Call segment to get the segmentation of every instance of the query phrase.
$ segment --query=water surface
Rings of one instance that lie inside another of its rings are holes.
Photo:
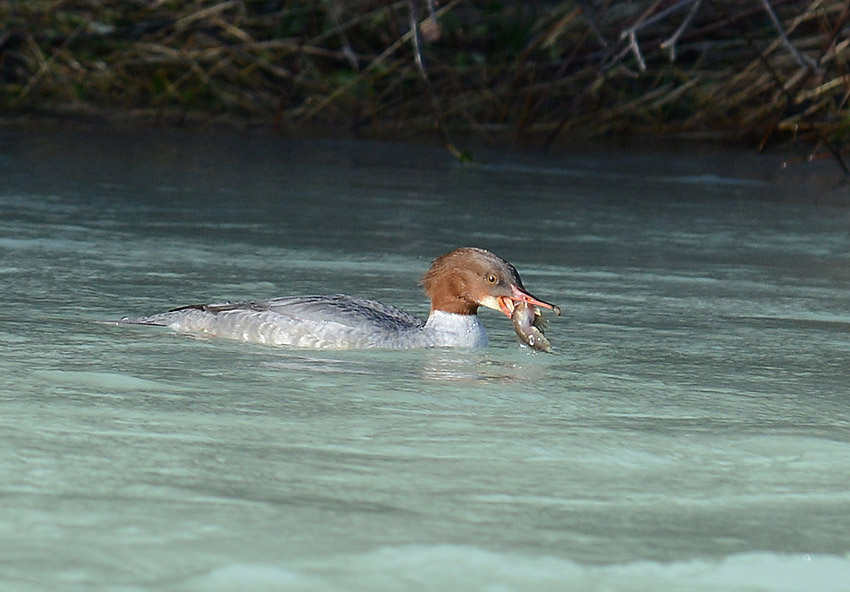
[[[673,152],[636,147],[550,154],[481,150],[477,167],[457,166],[438,148],[371,142],[285,139],[231,134],[32,129],[0,131],[0,347],[0,497],[0,583],[9,590],[584,590],[846,590],[850,579],[850,415],[848,411],[850,300],[850,196],[826,162],[782,172],[777,158],[691,147]],[[487,247],[516,264],[529,291],[565,310],[547,329],[556,353],[540,355],[518,344],[507,319],[492,311],[481,312],[492,345],[484,350],[322,352],[190,338],[152,327],[114,327],[97,321],[148,314],[191,303],[337,291],[376,298],[425,316],[428,309],[417,283],[433,257],[460,245]]]

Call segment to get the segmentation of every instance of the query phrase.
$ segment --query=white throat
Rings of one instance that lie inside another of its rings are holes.
[[[485,347],[488,342],[487,334],[477,315],[459,314],[436,310],[431,313],[423,329],[430,334],[434,340],[434,346]]]

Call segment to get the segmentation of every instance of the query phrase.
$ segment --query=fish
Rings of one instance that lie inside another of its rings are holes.
[[[551,352],[551,344],[544,334],[544,330],[546,321],[538,307],[526,302],[518,302],[514,308],[511,317],[517,336],[526,344],[530,347],[536,350],[546,352]]]

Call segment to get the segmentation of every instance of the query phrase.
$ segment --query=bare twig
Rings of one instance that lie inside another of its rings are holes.
[[[357,83],[361,82],[370,72],[385,62],[387,58],[405,43],[409,41],[413,36],[413,32],[411,29],[389,46],[369,63],[367,67],[361,70],[358,75],[336,89],[320,101],[302,116],[304,121],[309,120],[323,110],[335,100]],[[461,0],[452,0],[443,7],[438,10],[436,14],[438,18],[456,6]]]
[[[324,31],[310,39],[308,43],[312,45],[317,45],[326,39],[337,36],[343,31],[347,31],[355,26],[374,18],[381,12],[388,10],[395,10],[404,7],[406,3],[404,0],[400,0],[390,5],[379,4],[379,6],[371,10],[364,11],[358,14],[353,16],[345,22]]]
[[[695,0],[692,5],[690,10],[677,29],[668,39],[661,43],[660,48],[669,50],[670,61],[673,62],[676,60],[676,45],[683,32],[687,29],[693,19],[701,4],[701,0]]]
[[[184,28],[197,21],[202,20],[221,13],[221,12],[233,7],[242,5],[242,0],[227,0],[214,5],[200,10],[178,20],[176,24],[178,29]]]
[[[637,39],[637,32],[651,25],[684,8],[689,4],[695,4],[697,8],[701,0],[678,0],[680,1],[659,12],[651,16],[647,16],[661,3],[657,1],[642,15],[636,23],[621,32],[620,38],[628,40],[628,49],[634,56],[638,63],[639,70],[642,72],[646,70],[646,64],[640,49]],[[686,17],[683,30],[692,19],[696,9],[692,8],[691,13]],[[677,32],[674,37],[678,38],[681,32]]]
[[[50,66],[54,61],[58,51],[67,48],[80,33],[83,29],[83,25],[79,25],[63,42],[59,49],[55,51],[47,58],[45,58],[40,48],[35,42],[31,36],[27,36],[27,41],[39,61],[39,69],[28,81],[20,93],[20,98],[25,98],[31,91],[34,86],[50,71]]]
[[[646,64],[637,41],[636,30],[631,28],[623,32],[627,34],[628,42],[628,47],[637,61],[639,70],[642,72],[646,70]]]
[[[335,28],[338,32],[342,47],[342,53],[346,60],[354,71],[359,70],[359,62],[352,48],[344,28],[340,24],[340,18],[342,14],[342,6],[335,0],[323,0],[327,7],[327,12],[333,23]]]
[[[468,156],[466,156],[454,146],[447,128],[437,95],[430,80],[422,52],[422,42],[419,27],[418,5],[416,0],[409,0],[409,20],[416,65],[426,88],[434,115],[436,125],[445,147],[458,159],[462,161],[468,160]],[[433,11],[433,0],[428,0],[431,14],[428,18],[436,20]]]
[[[780,39],[782,43],[797,60],[802,67],[820,71],[818,64],[812,59],[800,53],[787,36],[779,19],[770,3],[770,0],[761,0],[763,8],[767,12],[777,31]]]
[[[591,29],[598,42],[603,49],[607,49],[609,45],[596,22],[592,11],[586,0],[578,0],[578,2],[581,12]]]

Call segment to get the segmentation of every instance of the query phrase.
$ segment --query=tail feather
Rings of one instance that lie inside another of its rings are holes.
[[[116,326],[135,325],[158,326],[165,326],[168,324],[163,321],[152,317],[139,318],[133,319],[126,317],[116,320],[108,320],[98,321],[99,323]]]

